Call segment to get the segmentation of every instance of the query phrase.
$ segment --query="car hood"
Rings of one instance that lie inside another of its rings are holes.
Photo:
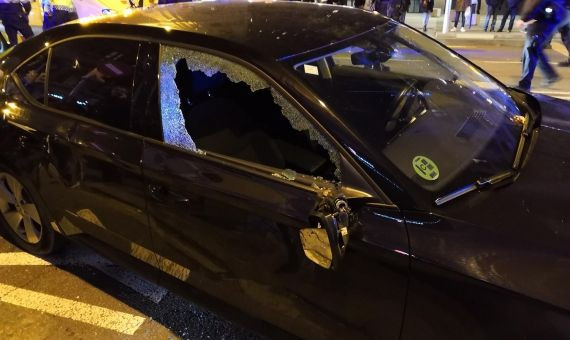
[[[455,200],[431,214],[405,212],[409,232],[412,254],[416,257],[506,289],[514,291],[570,311],[570,292],[567,288],[570,280],[570,103],[550,101],[545,104],[541,99],[543,115],[539,138],[528,162],[515,182],[500,189],[470,194]]]

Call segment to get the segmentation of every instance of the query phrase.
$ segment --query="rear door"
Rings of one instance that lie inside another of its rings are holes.
[[[69,137],[69,146],[64,163],[58,165],[57,174],[66,185],[67,189],[62,197],[54,197],[65,210],[61,226],[67,235],[81,238],[96,245],[110,245],[117,250],[143,258],[146,262],[152,262],[153,256],[142,255],[151,245],[147,221],[144,187],[141,165],[143,138],[139,133],[138,111],[133,110],[134,83],[137,71],[137,58],[146,45],[138,41],[112,38],[77,38],[54,45],[51,49],[47,91],[47,106],[53,111],[76,117],[76,125]],[[44,193],[48,197],[55,194],[48,191]]]
[[[144,143],[143,164],[147,185],[149,220],[160,264],[166,280],[196,288],[243,311],[254,318],[275,324],[288,332],[308,338],[363,338],[381,335],[387,338],[398,338],[402,319],[408,274],[407,239],[403,223],[396,210],[379,214],[372,205],[355,211],[366,225],[351,243],[343,264],[337,271],[319,267],[305,256],[299,233],[300,229],[309,227],[309,216],[326,197],[337,198],[342,192],[340,184],[341,154],[289,99],[248,68],[228,59],[192,50],[163,46],[161,51],[160,78],[160,98],[163,133],[162,140],[149,139]]]

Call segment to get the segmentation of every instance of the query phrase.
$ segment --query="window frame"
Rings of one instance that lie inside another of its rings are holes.
[[[85,116],[79,113],[63,110],[50,106],[48,102],[48,93],[52,58],[53,54],[53,49],[55,46],[65,44],[77,40],[85,39],[84,35],[77,38],[79,39],[68,39],[62,40],[48,46],[49,50],[48,58],[47,62],[46,81],[44,85],[44,105],[52,110],[56,111],[65,112],[75,116],[84,118],[90,121],[97,122],[103,126],[112,128],[118,131],[122,131],[132,133],[134,132],[116,127]],[[138,66],[138,55],[140,51],[140,45],[142,41],[139,39],[125,39],[121,37],[108,36],[104,37],[91,37],[89,38],[101,39],[124,40],[128,40],[135,41],[138,45],[135,60],[135,70]],[[129,86],[129,115],[132,116],[133,99],[134,81],[134,74]]]
[[[74,119],[86,123],[109,129],[115,132],[129,136],[139,138],[148,138],[136,132],[121,129],[98,121],[76,113],[58,109],[47,105],[47,92],[49,84],[49,76],[53,47],[71,41],[82,39],[98,38],[103,39],[128,40],[134,41],[140,43],[146,42],[157,43],[151,40],[130,36],[103,34],[87,34],[69,37],[62,39],[50,44],[46,43],[44,47],[32,54],[17,65],[13,70],[9,72],[8,76],[12,78],[20,91],[29,102],[29,104],[43,110],[68,118]],[[24,86],[16,72],[24,65],[37,56],[47,51],[48,57],[46,64],[46,80],[44,84],[44,97],[43,103],[38,102],[35,98],[33,98]],[[132,94],[134,84],[134,78],[130,89]],[[132,105],[132,95],[131,97],[131,107]]]

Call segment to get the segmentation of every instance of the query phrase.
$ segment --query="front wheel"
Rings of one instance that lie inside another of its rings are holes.
[[[50,225],[44,209],[37,195],[32,194],[31,188],[26,188],[23,183],[10,173],[0,170],[0,224],[5,228],[15,244],[28,252],[39,255],[43,255],[51,253],[57,250],[60,246],[62,242],[62,237],[55,232]]]

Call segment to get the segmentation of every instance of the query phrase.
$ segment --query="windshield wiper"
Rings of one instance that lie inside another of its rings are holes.
[[[435,204],[439,206],[444,204],[454,199],[474,191],[489,188],[508,179],[515,178],[522,165],[523,154],[526,146],[526,152],[529,153],[533,146],[527,146],[529,143],[532,144],[533,138],[533,133],[535,133],[535,126],[536,118],[527,113],[524,117],[522,129],[514,159],[512,169],[500,173],[489,177],[479,179],[474,183],[465,186],[435,200]]]
[[[467,185],[452,192],[435,200],[435,204],[439,206],[459,197],[474,191],[489,188],[499,183],[511,178],[514,178],[517,172],[514,170],[510,170],[488,177],[479,179],[474,183]]]

